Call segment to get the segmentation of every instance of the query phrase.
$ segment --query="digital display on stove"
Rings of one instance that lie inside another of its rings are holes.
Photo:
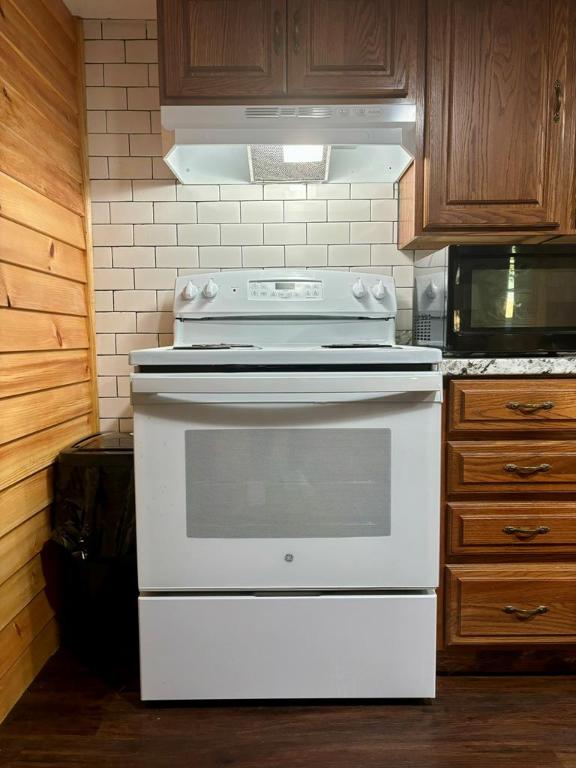
[[[301,280],[292,281],[263,280],[259,281],[249,281],[248,286],[248,297],[250,300],[269,301],[278,301],[295,300],[295,301],[318,300],[323,298],[323,285],[322,281],[313,281]]]

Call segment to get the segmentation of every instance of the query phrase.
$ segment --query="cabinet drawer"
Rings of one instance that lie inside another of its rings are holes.
[[[540,492],[576,492],[576,441],[462,441],[448,442],[447,471],[447,494],[478,493],[486,494],[497,493]]]
[[[448,552],[452,555],[503,554],[576,554],[576,502],[556,503],[534,502],[486,503],[463,502],[448,504]]]
[[[450,385],[449,431],[459,433],[488,431],[513,431],[576,430],[576,379],[532,379],[496,380],[453,380]]]
[[[488,644],[574,642],[576,638],[576,565],[532,566],[523,565],[463,566],[447,566],[447,636],[449,644]]]

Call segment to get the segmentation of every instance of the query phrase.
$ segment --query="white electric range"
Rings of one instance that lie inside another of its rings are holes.
[[[142,699],[244,699],[372,697],[432,697],[435,689],[435,622],[439,559],[440,433],[442,386],[439,350],[395,345],[396,297],[392,278],[348,272],[277,269],[232,271],[177,279],[174,302],[174,347],[133,351],[132,395],[134,412]]]

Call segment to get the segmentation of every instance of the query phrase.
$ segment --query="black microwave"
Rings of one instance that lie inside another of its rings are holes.
[[[528,356],[576,353],[576,245],[512,245],[504,246],[456,245],[417,260],[414,272],[414,309],[413,336],[415,344],[442,347],[448,356],[486,356],[495,357]]]

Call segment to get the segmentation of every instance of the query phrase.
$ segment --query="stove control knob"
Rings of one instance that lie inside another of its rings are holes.
[[[362,280],[358,279],[352,286],[352,292],[355,297],[359,299],[363,298],[366,294],[366,289],[364,284]]]
[[[428,299],[433,300],[437,298],[439,294],[439,289],[438,285],[431,280],[425,290],[425,294]]]
[[[377,300],[382,301],[387,298],[388,294],[389,294],[389,290],[382,280],[381,280],[372,287],[372,294]]]
[[[182,297],[186,300],[192,300],[196,298],[199,292],[197,286],[190,280],[185,286],[182,292]]]
[[[218,292],[219,288],[217,284],[211,279],[206,283],[203,289],[202,293],[205,298],[210,299],[215,298]]]

